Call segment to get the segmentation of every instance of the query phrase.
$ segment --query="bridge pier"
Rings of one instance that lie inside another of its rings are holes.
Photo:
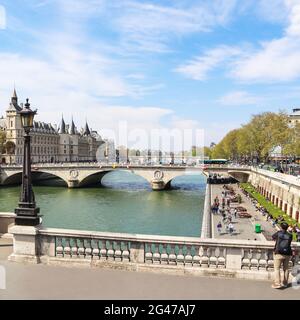
[[[170,181],[166,183],[165,181],[161,180],[152,180],[151,183],[152,190],[155,191],[167,190],[171,188],[171,181]]]
[[[68,188],[75,188],[79,187],[79,180],[68,180],[67,185],[68,183]]]
[[[166,185],[164,181],[162,180],[152,180],[151,182],[151,186],[153,191],[160,191],[165,189]]]

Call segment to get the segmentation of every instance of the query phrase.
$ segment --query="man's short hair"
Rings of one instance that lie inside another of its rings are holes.
[[[280,225],[282,229],[286,231],[288,228],[288,224],[286,222],[282,222]]]

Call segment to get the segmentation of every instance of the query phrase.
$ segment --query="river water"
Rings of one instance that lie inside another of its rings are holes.
[[[205,193],[205,177],[200,174],[196,175],[187,175],[178,177],[172,181],[172,190],[164,191],[152,191],[147,181],[140,177],[128,172],[113,172],[104,176],[102,180],[102,186],[90,188],[69,189],[58,186],[40,185],[34,187],[37,205],[40,207],[44,226],[95,231],[103,231],[148,234],[184,236],[200,236]],[[0,211],[13,211],[17,204],[20,190],[20,186],[15,187],[0,187]]]

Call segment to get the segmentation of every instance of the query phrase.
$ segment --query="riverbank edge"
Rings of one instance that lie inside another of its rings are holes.
[[[201,238],[212,238],[212,228],[211,205],[211,184],[207,183],[206,187],[205,198],[203,213],[202,223],[201,234]]]

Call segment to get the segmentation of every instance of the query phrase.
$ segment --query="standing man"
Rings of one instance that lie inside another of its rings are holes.
[[[272,239],[276,241],[274,251],[274,268],[275,278],[273,283],[272,288],[276,289],[285,288],[288,286],[289,270],[288,270],[290,258],[292,254],[291,245],[292,239],[292,235],[287,231],[288,227],[287,223],[283,222],[280,226],[281,226],[281,230],[272,235]],[[283,281],[281,282],[280,268],[282,264],[283,268]]]

